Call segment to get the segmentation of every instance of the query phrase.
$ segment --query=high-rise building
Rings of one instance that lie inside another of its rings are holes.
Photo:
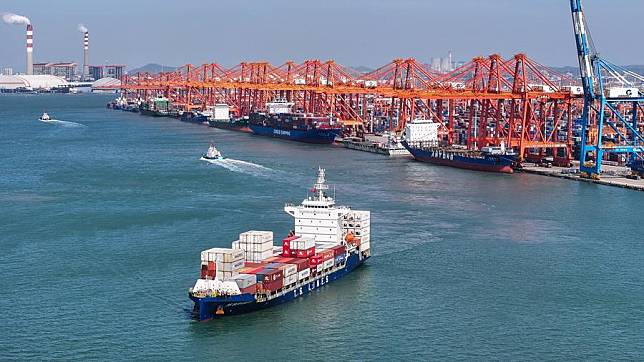
[[[91,77],[95,80],[108,77],[113,78],[119,79],[124,73],[125,65],[97,65],[93,66],[89,66],[89,73]]]
[[[6,75],[10,76],[13,75],[13,68],[9,67],[6,67],[2,69],[2,75]]]

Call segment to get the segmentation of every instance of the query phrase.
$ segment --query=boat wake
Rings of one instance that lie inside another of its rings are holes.
[[[79,127],[87,127],[86,125],[79,123],[68,121],[67,121],[51,119],[49,120],[38,120],[41,122],[59,126],[64,127],[76,128]]]
[[[208,162],[208,163],[222,167],[230,171],[248,174],[255,176],[265,176],[269,173],[273,171],[273,169],[257,164],[250,162],[228,158],[211,160],[202,157],[201,160]]]

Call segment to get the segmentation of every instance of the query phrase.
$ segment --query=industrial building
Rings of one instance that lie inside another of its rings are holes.
[[[50,62],[51,63],[33,63],[33,75],[52,75],[56,76],[61,77],[69,81],[75,80],[76,76],[76,70],[77,64],[73,62],[58,62],[54,63]]]
[[[69,87],[69,83],[64,78],[52,75],[0,75],[0,91],[32,90],[50,90],[52,89]]]

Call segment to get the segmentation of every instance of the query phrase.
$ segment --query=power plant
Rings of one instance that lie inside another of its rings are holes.
[[[26,31],[26,75],[33,75],[33,27],[31,24],[27,24]]]
[[[83,45],[83,70],[81,79],[86,80],[90,79],[89,64],[89,35],[88,30],[83,24],[79,24],[79,30],[84,34]]]

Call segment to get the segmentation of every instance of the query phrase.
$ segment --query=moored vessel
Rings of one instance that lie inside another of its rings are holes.
[[[407,123],[401,143],[412,155],[416,160],[440,165],[472,170],[481,171],[505,173],[513,173],[513,168],[516,163],[516,152],[506,148],[502,143],[500,147],[484,147],[480,150],[470,150],[453,146],[441,146],[438,139],[438,128],[439,124],[428,120],[414,120]]]
[[[341,134],[342,130],[338,121],[333,117],[318,117],[302,113],[292,112],[293,103],[280,99],[266,104],[267,108],[267,113],[255,112],[250,114],[249,119],[249,127],[254,134],[264,136],[309,143],[326,144],[333,143],[337,137]]]
[[[327,195],[328,187],[323,169],[319,169],[316,183],[312,190],[313,195],[308,197],[299,205],[286,204],[284,211],[296,219],[294,229],[289,236],[282,240],[282,246],[273,246],[273,233],[269,231],[250,231],[240,234],[239,239],[232,243],[232,248],[213,248],[201,252],[201,276],[189,291],[189,297],[194,303],[195,316],[202,321],[217,317],[251,312],[293,300],[309,293],[346,275],[361,265],[371,256],[370,239],[370,212],[354,210],[344,206],[336,206],[335,199]]]
[[[248,117],[234,118],[230,116],[230,109],[229,105],[224,103],[214,105],[212,115],[208,119],[209,126],[220,129],[230,130],[243,132],[250,133],[251,131],[248,125]]]

